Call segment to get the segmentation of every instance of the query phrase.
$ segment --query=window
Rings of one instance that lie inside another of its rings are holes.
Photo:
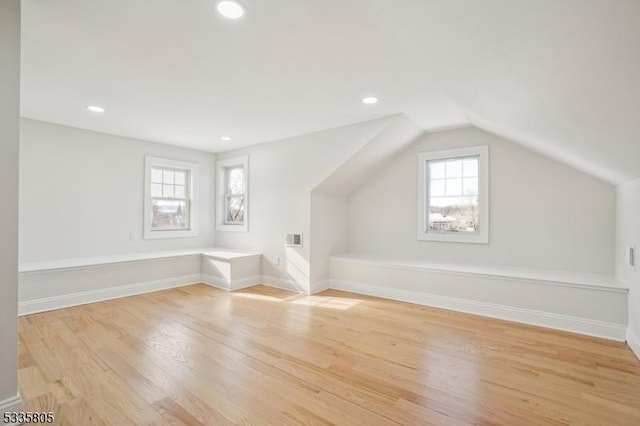
[[[145,239],[185,237],[197,236],[196,210],[197,211],[196,196],[197,164],[188,163],[166,159],[151,157],[145,157],[145,204],[144,235]]]
[[[488,243],[489,229],[488,146],[419,153],[419,200],[418,223],[418,239],[422,240],[479,243]]]
[[[223,160],[217,162],[218,189],[217,204],[217,230],[224,231],[237,231],[246,232],[248,228],[248,156],[234,158]]]

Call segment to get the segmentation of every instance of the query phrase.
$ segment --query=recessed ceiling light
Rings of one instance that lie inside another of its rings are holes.
[[[376,97],[371,96],[369,97],[364,97],[361,101],[365,104],[375,104],[377,103],[379,99]]]
[[[245,13],[245,9],[242,4],[237,1],[233,0],[218,0],[216,7],[219,13],[226,18],[235,20],[241,18]]]
[[[228,136],[221,136],[220,139],[222,141],[231,141],[232,139],[232,137]]]
[[[105,109],[103,107],[95,105],[89,105],[88,107],[87,105],[87,110],[88,110],[95,113],[104,113],[105,111]]]

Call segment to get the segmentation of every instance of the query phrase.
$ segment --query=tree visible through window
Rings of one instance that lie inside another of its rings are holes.
[[[199,167],[197,163],[192,163],[171,159],[148,156],[145,156],[145,164],[144,219],[144,239],[182,238],[198,236],[198,187]]]
[[[418,211],[417,240],[447,242],[489,244],[489,147],[484,145],[418,153]]]
[[[216,231],[248,232],[249,210],[249,202],[250,202],[248,181],[249,177],[248,166],[249,168],[249,156],[238,156],[240,157],[228,158],[216,161],[217,190],[216,188]]]
[[[152,230],[186,230],[190,228],[189,217],[190,219],[190,211],[189,186],[190,174],[188,170],[183,170],[161,167],[153,167],[151,170],[151,204],[152,208],[151,212],[152,216],[151,227]]]
[[[225,224],[243,224],[244,222],[245,203],[244,184],[244,169],[241,165],[237,167],[233,167],[225,168]]]
[[[428,161],[428,229],[433,232],[478,232],[479,223],[478,210],[479,156],[473,156],[464,158],[454,158]]]

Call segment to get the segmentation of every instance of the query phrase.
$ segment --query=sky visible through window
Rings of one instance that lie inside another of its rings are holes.
[[[478,232],[478,196],[479,156],[468,157],[438,160],[432,160],[428,162],[428,180],[429,232]]]
[[[225,222],[231,224],[242,224],[244,221],[245,200],[244,195],[244,167],[234,167],[226,169],[226,192],[226,207]]]
[[[151,173],[152,222],[152,229],[157,230],[184,230],[189,228],[189,204],[187,186],[188,176],[188,172],[184,170],[177,170],[165,168],[152,168]]]

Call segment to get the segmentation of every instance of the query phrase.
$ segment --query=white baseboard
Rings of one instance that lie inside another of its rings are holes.
[[[310,293],[311,295],[316,294],[325,290],[329,289],[331,285],[331,281],[328,279],[326,279],[321,281],[314,283],[311,284]]]
[[[0,421],[2,421],[2,417],[4,413],[21,412],[22,410],[22,401],[21,396],[18,394],[14,396],[0,401]],[[17,425],[20,423],[1,423],[4,425]]]
[[[294,292],[299,293],[305,293],[302,289],[298,287],[296,283],[292,280],[284,278],[262,275],[253,276],[237,280],[233,280],[230,285],[226,279],[207,274],[201,274],[201,282],[208,285],[227,291],[235,291],[261,284],[267,286]]]
[[[18,311],[20,316],[69,307],[124,297],[199,283],[201,282],[201,278],[200,274],[194,274],[179,277],[163,279],[154,281],[132,284],[89,291],[74,293],[19,302]]]
[[[223,278],[214,276],[215,275],[206,274],[202,273],[200,276],[200,282],[207,285],[221,289],[226,291],[230,291],[230,286],[227,280]]]
[[[299,293],[307,293],[304,289],[292,280],[284,278],[262,275],[262,284],[268,286]]]
[[[421,292],[336,280],[323,280],[313,285],[309,293],[314,294],[329,288],[385,298],[486,316],[619,341],[626,341],[634,352],[640,359],[640,338],[624,325],[519,308],[465,299],[440,296]],[[228,291],[238,290],[260,284],[300,293],[308,293],[290,279],[270,276],[254,276],[235,281],[230,284],[224,279],[205,274],[195,274],[184,276],[76,293],[19,302],[19,315],[25,315],[118,298],[199,283],[204,283]]]
[[[18,312],[20,316],[76,306],[146,293],[189,285],[203,283],[227,291],[234,291],[261,284],[292,291],[300,292],[290,280],[272,277],[265,277],[258,275],[235,280],[230,285],[226,279],[207,274],[194,274],[184,276],[153,281],[94,290],[36,299],[19,302]]]
[[[630,328],[632,327],[627,327],[626,334],[626,342],[627,344],[637,357],[640,359],[640,337]]]
[[[626,325],[618,324],[556,314],[482,302],[473,300],[441,296],[415,291],[392,288],[345,281],[331,280],[330,288],[345,291],[423,305],[463,312],[554,329],[571,332],[618,341],[625,341]]]
[[[261,275],[253,276],[235,280],[232,280],[230,284],[225,278],[217,277],[213,275],[201,273],[201,278],[200,282],[226,291],[235,291],[250,287],[261,284],[263,280]]]
[[[257,276],[252,276],[236,280],[232,280],[231,285],[231,291],[235,291],[250,287],[261,284],[263,280],[261,275],[255,275]]]

